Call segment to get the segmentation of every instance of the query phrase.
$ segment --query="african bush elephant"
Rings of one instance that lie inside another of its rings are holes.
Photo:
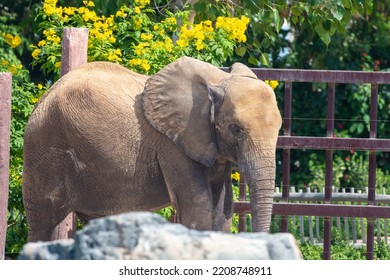
[[[190,228],[202,230],[229,230],[232,216],[232,190],[229,182],[231,162],[237,162],[240,169],[246,174],[250,189],[253,231],[269,231],[275,175],[275,150],[281,119],[274,93],[270,86],[259,80],[251,70],[242,64],[235,63],[227,73],[209,64],[184,56],[150,77],[138,74],[116,64],[105,62],[94,62],[85,64],[70,72],[57,81],[38,103],[30,118],[25,131],[23,196],[29,228],[29,241],[50,240],[54,228],[71,212],[75,212],[81,220],[86,221],[98,217],[130,211],[146,211],[158,209],[171,204],[177,210],[179,222]]]

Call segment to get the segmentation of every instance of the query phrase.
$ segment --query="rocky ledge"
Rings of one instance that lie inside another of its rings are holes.
[[[233,234],[211,231],[203,231],[191,230],[180,224],[171,224],[158,214],[139,212],[116,215],[93,220],[81,230],[77,232],[74,239],[45,242],[29,243],[24,246],[18,259],[47,260],[69,260],[114,259],[127,260],[131,259],[142,260],[171,260],[175,259],[186,260],[190,259],[197,260],[229,260],[233,259],[246,260],[281,260],[302,259],[301,254],[292,235],[287,233],[268,234],[264,233],[245,233]]]

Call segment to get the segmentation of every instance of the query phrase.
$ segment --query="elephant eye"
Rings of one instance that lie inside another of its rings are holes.
[[[245,133],[244,129],[239,126],[235,124],[231,124],[230,126],[229,124],[229,128],[231,132],[234,136],[235,137],[240,140],[244,138],[245,137]]]

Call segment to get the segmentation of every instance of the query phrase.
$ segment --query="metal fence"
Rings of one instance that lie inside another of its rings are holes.
[[[367,247],[367,259],[373,259],[374,241],[374,229],[375,219],[381,218],[386,219],[390,218],[390,206],[378,206],[378,196],[375,192],[376,182],[376,155],[377,151],[390,152],[390,139],[377,139],[378,93],[378,84],[390,84],[390,72],[334,71],[270,69],[252,69],[261,80],[277,80],[284,83],[284,110],[282,135],[278,139],[277,148],[282,150],[283,155],[282,166],[282,193],[277,202],[273,203],[273,215],[281,215],[281,231],[288,232],[288,216],[305,216],[309,217],[318,216],[323,218],[324,235],[323,240],[324,245],[323,259],[330,259],[332,217],[367,218],[367,231],[365,235]],[[335,116],[335,104],[336,84],[371,84],[370,113],[370,133],[369,138],[334,138]],[[327,83],[327,125],[325,137],[300,136],[292,136],[292,86],[293,82],[316,83]],[[367,193],[363,199],[364,203],[353,205],[338,204],[337,195],[332,192],[333,172],[332,162],[334,150],[357,150],[369,152],[368,184]],[[324,194],[308,203],[295,203],[290,190],[290,162],[292,149],[312,149],[325,151],[326,165]],[[245,217],[249,210],[249,204],[246,200],[245,193],[245,180],[240,188],[240,201],[235,203],[235,213],[239,213],[239,230],[244,230]]]

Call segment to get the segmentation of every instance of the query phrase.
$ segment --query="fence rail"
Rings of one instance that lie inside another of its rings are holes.
[[[281,216],[281,228],[283,232],[288,232],[288,216],[324,216],[324,259],[331,259],[330,247],[331,237],[332,217],[358,217],[367,218],[367,259],[373,259],[374,241],[374,218],[390,218],[390,206],[377,206],[383,197],[375,194],[376,174],[376,152],[380,151],[385,152],[390,152],[390,139],[377,139],[378,105],[378,84],[390,84],[390,72],[337,71],[273,69],[252,69],[259,78],[265,80],[277,80],[284,83],[284,101],[283,134],[278,138],[277,148],[283,150],[282,171],[282,194],[277,195],[280,201],[274,203],[273,214]],[[369,138],[333,138],[334,133],[336,84],[371,84],[370,111],[370,131]],[[325,137],[297,136],[292,136],[292,86],[295,82],[318,83],[327,83],[327,112]],[[333,204],[339,201],[340,195],[332,192],[333,174],[333,168],[332,163],[334,150],[353,150],[369,151],[368,186],[368,192],[364,197],[359,195],[360,202],[364,202],[368,205],[345,205]],[[324,150],[326,167],[324,193],[320,195],[305,194],[300,198],[317,196],[322,204],[294,203],[297,195],[289,193],[290,185],[290,169],[291,149],[309,149]],[[245,230],[246,215],[250,209],[245,197],[245,187],[240,187],[240,201],[235,204],[235,212],[239,214],[239,230]]]

